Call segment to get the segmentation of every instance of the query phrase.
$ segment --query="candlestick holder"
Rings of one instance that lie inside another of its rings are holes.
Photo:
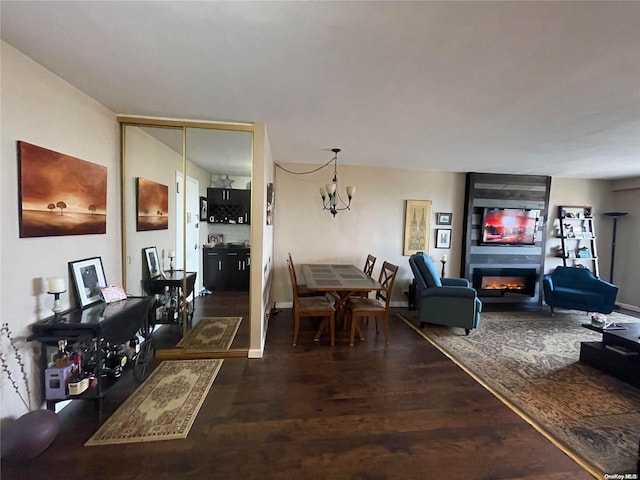
[[[54,300],[52,308],[52,310],[56,319],[60,319],[61,315],[60,315],[63,310],[63,308],[60,301],[60,297],[61,293],[67,292],[64,290],[60,292],[48,292],[48,293],[53,295],[54,296]]]
[[[170,255],[169,257],[170,261],[169,270],[170,274],[172,274],[172,276],[174,272],[173,259],[176,257]]]
[[[440,261],[441,261],[442,265],[441,273],[441,277],[444,278],[445,276],[445,265],[447,262],[447,257],[445,256],[443,256]]]

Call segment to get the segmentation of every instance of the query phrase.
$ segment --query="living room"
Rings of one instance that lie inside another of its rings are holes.
[[[66,275],[68,261],[101,255],[108,281],[116,284],[122,279],[119,128],[117,116],[124,111],[110,109],[88,93],[92,88],[79,88],[3,40],[2,47],[2,206],[3,210],[1,300],[3,322],[9,322],[15,334],[24,338],[30,333],[29,324],[50,315],[52,299],[42,284],[47,277]],[[269,146],[280,127],[256,116],[256,137],[254,145],[253,185],[256,190],[252,205],[260,226],[252,231],[252,293],[252,335],[250,349],[257,358],[261,355],[268,330],[262,319],[274,301],[279,308],[290,306],[291,296],[285,261],[288,251],[302,264],[316,261],[361,264],[367,252],[400,266],[393,303],[397,308],[408,304],[406,292],[413,277],[403,252],[405,200],[431,200],[429,253],[437,263],[447,254],[446,275],[461,275],[466,172],[484,172],[492,163],[477,164],[470,157],[467,170],[449,170],[446,158],[437,159],[440,168],[430,169],[354,164],[351,159],[356,154],[358,142],[367,143],[368,130],[354,132],[354,141],[344,131],[334,130],[334,137],[311,141],[315,148],[312,161],[297,161],[296,151],[285,154]],[[19,238],[17,141],[21,140],[108,167],[107,226],[105,235],[28,238]],[[629,213],[618,221],[614,282],[620,287],[618,302],[626,308],[637,309],[640,304],[640,255],[634,241],[640,234],[640,177],[637,142],[626,145],[629,155],[623,155],[634,174],[627,177],[607,178],[607,158],[602,156],[603,178],[582,178],[580,160],[571,161],[564,174],[551,173],[562,166],[549,151],[547,158],[551,181],[548,216],[545,220],[546,244],[544,266],[545,273],[563,262],[550,250],[555,236],[553,222],[558,205],[590,205],[597,222],[601,278],[609,279],[612,241],[612,220],[603,214],[615,210]],[[332,172],[326,168],[305,176],[292,175],[277,167],[275,163],[297,173],[307,171],[329,161],[331,147],[342,147],[338,169],[341,190],[349,184],[358,187],[350,209],[333,216],[322,210],[317,188],[331,181]],[[451,213],[451,248],[435,248],[436,212]],[[2,381],[2,418],[24,413],[9,386]],[[523,151],[513,148],[512,170],[498,173],[538,174],[534,160],[518,156]],[[273,226],[265,226],[266,183],[274,182],[276,203]],[[155,106],[144,112],[124,112],[159,117],[171,116],[170,110]],[[69,291],[61,296],[65,307],[74,306],[73,296]],[[334,105],[335,116],[343,116],[349,105]],[[477,160],[486,159],[478,138]],[[428,152],[419,155],[425,162],[438,155]],[[35,370],[36,359],[28,357],[29,371]],[[390,150],[401,141],[394,138],[390,142]],[[121,89],[126,99],[127,89],[124,84]]]

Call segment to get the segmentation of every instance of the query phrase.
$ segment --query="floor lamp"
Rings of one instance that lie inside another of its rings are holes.
[[[628,212],[607,212],[603,214],[613,218],[613,226],[612,245],[611,256],[610,279],[610,283],[613,283],[614,263],[615,256],[616,238],[617,222],[618,218],[627,215]]]

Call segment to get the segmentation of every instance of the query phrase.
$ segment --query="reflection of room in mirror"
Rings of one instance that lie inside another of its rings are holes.
[[[251,224],[213,224],[208,222],[208,215],[211,205],[207,198],[207,188],[221,188],[223,179],[233,189],[251,190],[253,127],[240,125],[236,131],[225,128],[198,128],[191,121],[185,129],[177,121],[174,128],[167,125],[141,125],[139,120],[135,125],[127,124],[123,130],[123,164],[124,186],[123,190],[124,218],[123,222],[125,259],[123,267],[127,293],[131,295],[146,295],[141,277],[148,274],[144,249],[152,245],[157,245],[157,268],[161,273],[169,266],[168,251],[175,250],[177,256],[174,262],[176,270],[181,268],[183,251],[181,229],[195,227],[197,264],[193,325],[205,316],[226,315],[242,316],[242,322],[231,349],[247,349],[249,345],[249,292],[214,292],[214,296],[206,293],[203,284],[204,273],[202,264],[203,246],[214,244],[240,244],[248,247],[251,235]],[[168,187],[168,228],[164,230],[152,230],[141,232],[136,231],[136,178],[148,179]],[[178,223],[177,196],[183,192],[183,183],[177,183],[177,174],[183,174],[183,140],[185,140],[186,175],[180,177],[197,182],[197,195],[192,208],[188,204],[184,220]],[[170,330],[163,325],[155,329],[153,335],[159,349],[174,347],[184,332],[177,328]]]

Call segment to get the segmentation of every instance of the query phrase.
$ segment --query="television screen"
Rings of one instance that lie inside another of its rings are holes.
[[[482,236],[482,244],[489,244],[518,245],[533,245],[535,242],[535,234],[539,214],[539,210],[496,208],[485,208],[484,213]]]

